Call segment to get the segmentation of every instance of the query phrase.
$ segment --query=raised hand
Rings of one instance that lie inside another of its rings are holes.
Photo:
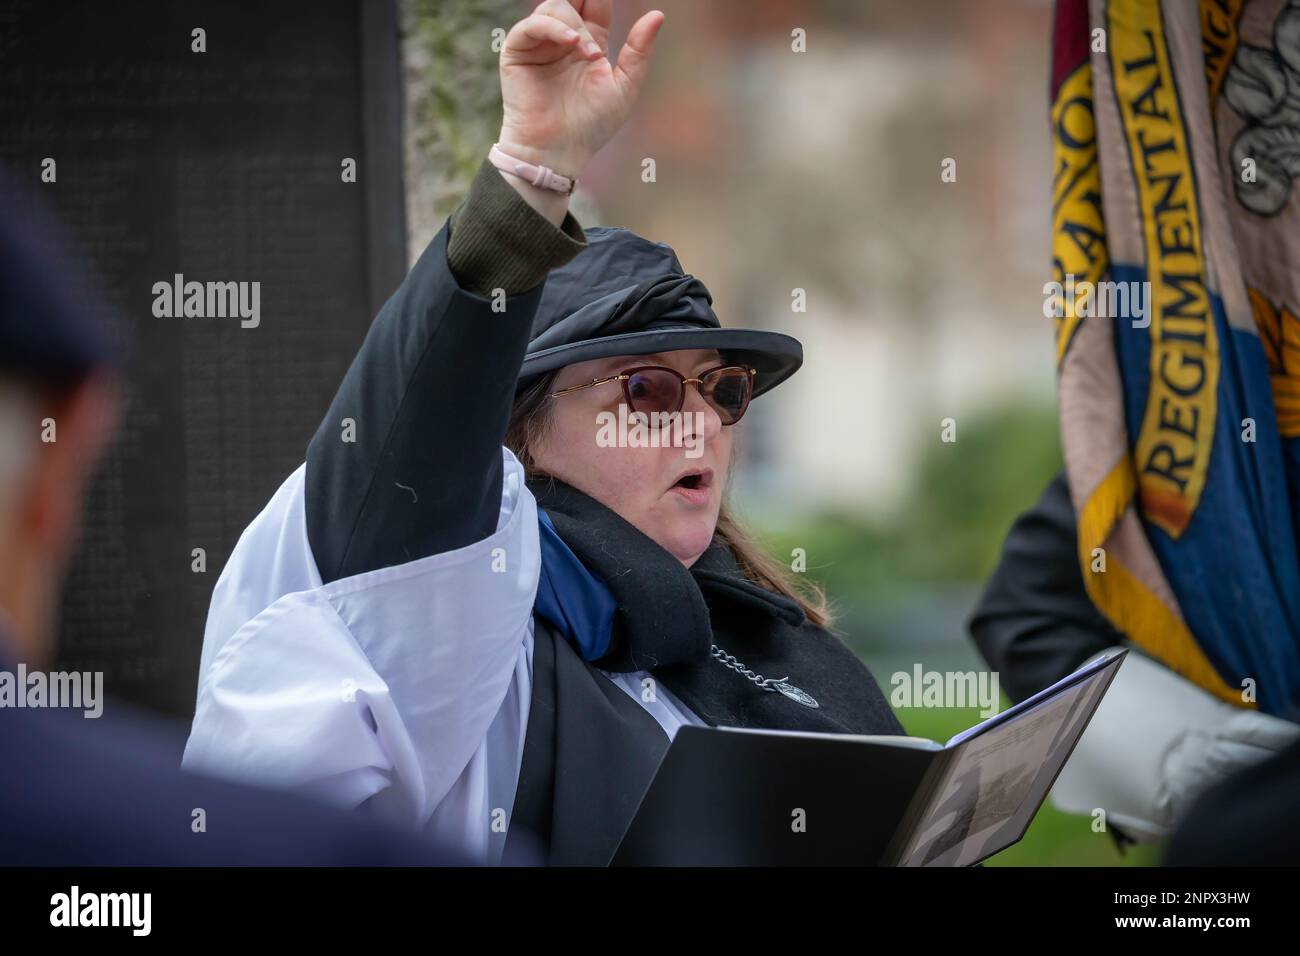
[[[658,9],[646,13],[633,25],[615,63],[608,59],[608,35],[612,0],[542,0],[530,15],[516,23],[508,33],[499,59],[504,115],[499,141],[504,151],[527,161],[547,165],[564,176],[576,177],[591,158],[624,123],[648,73],[656,35],[665,17]]]

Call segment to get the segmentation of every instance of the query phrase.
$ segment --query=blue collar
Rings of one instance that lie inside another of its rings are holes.
[[[595,578],[559,536],[545,510],[538,506],[541,570],[534,608],[577,649],[584,661],[594,661],[608,653],[617,603],[608,588]]]

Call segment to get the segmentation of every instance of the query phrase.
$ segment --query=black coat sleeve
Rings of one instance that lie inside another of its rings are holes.
[[[305,480],[306,528],[318,570],[324,582],[462,547],[493,534],[499,515],[502,480],[502,446],[514,398],[516,383],[547,274],[587,248],[585,232],[570,211],[558,227],[532,208],[485,158],[461,202],[377,317],[308,448]],[[493,292],[504,293],[505,311],[493,310]]]
[[[446,259],[450,224],[446,223],[376,318],[307,451],[305,485],[307,532],[320,575],[325,582],[464,546],[494,533],[499,512],[502,478],[501,449],[513,401],[515,385],[544,283],[506,300],[505,312],[493,312],[491,300],[459,287]],[[352,422],[352,441],[346,441],[348,420]]]
[[[1000,676],[1000,683],[1014,701],[1019,701],[1063,678],[1097,652],[1123,642],[1123,637],[1098,611],[1087,594],[1077,556],[1075,518],[1064,471],[1056,476],[1035,506],[1018,518],[1005,539],[1000,561],[969,621],[969,630],[986,661]]]

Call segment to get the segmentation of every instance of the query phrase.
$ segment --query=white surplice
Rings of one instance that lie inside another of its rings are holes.
[[[183,760],[187,768],[268,787],[293,790],[348,808],[362,806],[400,824],[421,829],[442,845],[488,863],[500,861],[517,784],[531,700],[534,602],[540,569],[537,507],[517,458],[504,446],[502,495],[496,532],[462,548],[322,584],[307,538],[303,465],[296,470],[242,535],[215,588],[205,630],[195,717]],[[643,695],[645,672],[606,675],[653,715],[670,739],[682,724],[705,724],[661,685]]]

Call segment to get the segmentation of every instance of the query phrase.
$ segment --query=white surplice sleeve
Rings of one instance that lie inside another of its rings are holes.
[[[533,609],[540,567],[536,506],[517,458],[503,446],[504,477],[497,529],[491,536],[455,550],[321,584],[307,539],[303,493],[305,465],[292,474],[240,539],[215,588],[205,634],[195,718],[183,761],[187,768],[270,787],[297,790],[346,807],[368,803],[401,822],[423,827],[470,766],[518,759],[519,753],[483,755],[490,728],[508,718],[510,749],[519,749],[527,719],[527,685]]]

